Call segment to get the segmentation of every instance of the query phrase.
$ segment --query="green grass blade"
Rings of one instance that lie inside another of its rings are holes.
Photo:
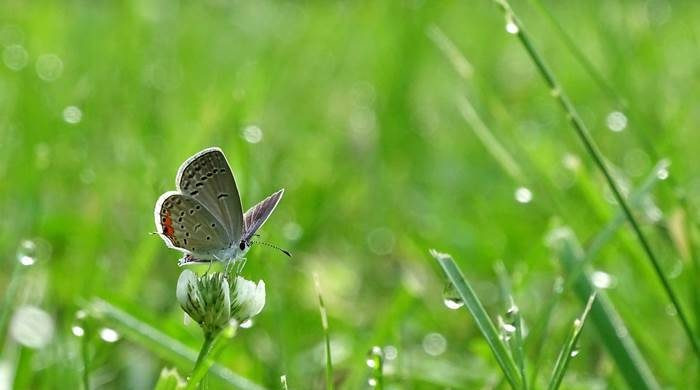
[[[485,338],[505,376],[512,388],[517,389],[522,388],[522,381],[519,374],[519,371],[512,357],[508,352],[507,348],[501,339],[494,325],[476,294],[450,255],[431,250],[430,253],[436,259],[440,265],[474,319],[480,331]]]
[[[317,274],[314,272],[314,280],[319,302],[319,308],[324,335],[325,343],[326,367],[326,389],[331,390],[334,388],[334,378],[329,331],[327,314],[324,302],[322,297],[319,279]]]
[[[557,390],[561,384],[570,360],[574,355],[576,345],[587,316],[595,299],[595,292],[589,297],[585,308],[581,316],[574,321],[571,331],[558,356],[548,388],[550,390]]]
[[[695,335],[691,325],[680,301],[673,289],[646,237],[632,212],[628,202],[624,197],[605,162],[603,155],[578,113],[552,72],[546,64],[544,59],[534,47],[525,28],[514,13],[507,0],[494,0],[502,9],[505,14],[510,29],[518,38],[543,78],[571,124],[576,134],[583,144],[585,149],[601,172],[616,200],[623,211],[653,268],[658,279],[677,313],[684,331],[696,355],[700,358],[700,342]]]
[[[518,367],[518,368],[522,382],[522,389],[527,390],[527,379],[525,367],[525,358],[523,344],[524,346],[523,335],[523,323],[519,308],[515,304],[511,296],[511,305],[507,312],[507,316],[511,317],[510,320],[515,329],[514,334],[510,341],[512,355]]]
[[[533,358],[530,375],[529,384],[531,388],[537,388],[537,375],[541,366],[541,357],[547,337],[550,324],[555,312],[554,308],[560,301],[563,290],[564,280],[559,276],[555,281],[543,312],[539,317],[539,320],[530,334],[529,338],[534,346],[531,351]]]
[[[457,105],[461,115],[487,150],[501,166],[505,172],[515,180],[521,183],[525,181],[523,171],[512,156],[497,139],[483,121],[469,101],[465,97],[461,96],[457,100]]]
[[[469,62],[462,54],[455,44],[447,37],[439,27],[432,25],[427,30],[427,34],[429,37],[448,59],[456,71],[463,79],[467,80],[471,78],[473,74],[473,67]]]
[[[197,353],[183,344],[107,302],[98,298],[93,298],[87,308],[89,314],[101,321],[109,324],[119,330],[125,337],[149,350],[164,360],[183,368],[188,368],[197,360]],[[222,366],[216,364],[211,367],[210,373],[231,385],[239,389],[260,390],[264,388]]]
[[[593,324],[604,346],[615,362],[621,375],[631,389],[661,389],[658,383],[620,316],[604,292],[598,292],[596,300],[593,304],[590,315]],[[555,251],[566,273],[570,273],[584,259],[584,253],[579,243],[571,230],[566,227],[560,227],[551,233],[549,242]],[[596,291],[590,276],[590,268],[586,267],[575,280],[573,286],[574,294],[583,302]]]

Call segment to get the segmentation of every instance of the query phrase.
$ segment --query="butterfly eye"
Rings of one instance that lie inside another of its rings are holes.
[[[239,245],[240,250],[245,250],[246,243],[243,241],[241,241]]]

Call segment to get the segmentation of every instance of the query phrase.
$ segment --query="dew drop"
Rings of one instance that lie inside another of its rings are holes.
[[[621,132],[626,128],[628,120],[624,113],[617,111],[613,111],[607,115],[606,120],[606,124],[608,128],[612,131],[617,132]]]
[[[594,286],[600,289],[605,289],[609,288],[613,285],[614,281],[612,276],[606,272],[600,271],[594,271],[591,276],[591,280]]]
[[[116,330],[109,328],[104,328],[100,329],[99,334],[100,338],[104,341],[108,343],[113,343],[119,340],[120,336]]]
[[[254,125],[249,125],[244,128],[242,132],[243,138],[248,142],[252,144],[256,144],[262,141],[263,137],[263,133],[262,129],[258,126]]]
[[[514,325],[507,323],[503,323],[501,327],[506,334],[511,334],[515,333],[517,329]]]
[[[384,356],[386,360],[394,360],[398,357],[398,352],[397,348],[391,345],[389,345],[384,348]]]
[[[464,302],[458,294],[452,283],[448,282],[445,287],[443,291],[443,302],[446,307],[450,309],[455,310],[460,308],[464,306]]]
[[[376,378],[369,378],[368,381],[368,385],[371,387],[376,387],[378,382]]]
[[[54,81],[58,79],[61,75],[63,71],[63,62],[57,55],[53,54],[43,54],[38,57],[36,64],[36,70],[37,74],[42,80],[47,81]]]
[[[516,34],[520,32],[518,25],[511,19],[510,18],[507,22],[505,28],[507,33],[508,32],[510,34]]]
[[[657,171],[657,178],[660,180],[664,180],[668,179],[669,175],[669,170],[666,168],[662,168]]]
[[[62,115],[65,122],[71,124],[76,124],[80,122],[82,118],[82,112],[79,107],[73,106],[67,106],[63,111]]]
[[[370,368],[375,368],[376,366],[376,361],[374,357],[370,357],[366,359],[366,365]]]
[[[520,187],[516,189],[515,194],[515,198],[517,202],[524,204],[531,202],[533,195],[530,189],[529,189],[525,187]]]
[[[570,354],[571,357],[576,357],[580,352],[580,350],[578,349],[573,349]]]
[[[71,327],[71,331],[73,335],[74,335],[77,337],[83,337],[85,332],[83,328],[81,326],[75,325]]]
[[[29,305],[25,305],[18,308],[15,312],[10,323],[10,333],[17,342],[29,348],[39,349],[45,347],[52,340],[54,333],[54,322],[52,317],[45,311],[37,307]]]
[[[570,153],[566,153],[562,158],[562,162],[565,168],[571,171],[576,171],[580,168],[581,162],[579,158],[575,155]]]
[[[22,69],[27,65],[29,56],[27,52],[24,47],[18,44],[14,44],[6,47],[3,51],[2,57],[5,65],[10,69],[14,71],[18,71]]]
[[[423,340],[422,345],[425,352],[429,355],[434,356],[438,356],[442,354],[446,351],[447,347],[447,342],[443,335],[439,333],[434,332],[426,335]]]
[[[22,240],[18,248],[17,253],[17,259],[21,264],[25,266],[29,266],[33,265],[36,261],[36,245],[34,241],[28,240]]]

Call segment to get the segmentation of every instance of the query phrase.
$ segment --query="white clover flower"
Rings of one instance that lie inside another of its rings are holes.
[[[237,275],[230,292],[231,300],[231,307],[230,311],[232,318],[236,320],[239,324],[253,317],[261,312],[265,304],[265,283],[261,280],[256,284]]]
[[[182,308],[195,322],[199,323],[205,333],[216,333],[228,324],[231,316],[231,305],[229,284],[227,279],[223,274],[219,272],[198,276],[193,272],[189,270],[184,270],[179,277],[177,285],[176,294],[178,300]]]

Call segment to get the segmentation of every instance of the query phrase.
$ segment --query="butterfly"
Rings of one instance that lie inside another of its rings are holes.
[[[156,203],[154,213],[157,232],[169,247],[184,253],[178,264],[182,265],[218,261],[226,262],[242,258],[250,248],[252,238],[270,216],[282,197],[285,189],[280,189],[251,208],[244,215],[239,194],[232,171],[221,149],[217,147],[210,147],[199,152],[186,160],[180,167],[176,176],[176,191],[169,191],[161,195]]]

